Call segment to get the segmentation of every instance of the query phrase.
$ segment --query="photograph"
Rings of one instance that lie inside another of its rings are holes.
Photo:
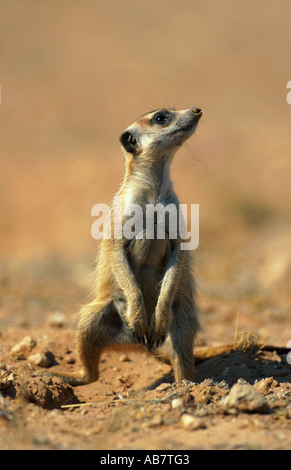
[[[10,0],[1,4],[0,35],[0,451],[97,450],[97,465],[121,465],[134,468],[143,465],[194,466],[195,451],[285,451],[291,449],[291,12],[291,1],[183,0],[65,1]]]

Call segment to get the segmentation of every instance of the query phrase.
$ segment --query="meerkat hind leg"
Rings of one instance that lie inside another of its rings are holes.
[[[154,351],[154,356],[158,359],[172,366],[175,380],[178,384],[185,380],[194,381],[195,372],[195,361],[193,351],[193,342],[194,334],[189,333],[189,331],[184,332],[175,330],[175,327],[171,327],[169,334],[167,337],[165,342]]]
[[[122,307],[119,302],[111,301],[99,308],[91,304],[84,309],[78,327],[77,339],[79,355],[83,366],[83,374],[87,379],[87,383],[98,380],[99,374],[99,364],[100,358],[104,350],[108,348],[115,348],[124,345],[128,345],[134,343],[132,332],[122,319]]]
[[[194,381],[195,373],[195,361],[193,351],[193,343],[187,344],[181,344],[184,338],[171,338],[172,348],[171,361],[174,373],[175,381],[180,383],[184,380]]]
[[[78,325],[77,338],[77,346],[80,360],[82,364],[82,370],[75,372],[65,372],[54,368],[46,371],[41,371],[38,375],[54,376],[59,377],[72,386],[84,385],[98,380],[99,376],[99,364],[102,353],[107,348],[131,344],[134,342],[131,330],[126,326],[113,301],[111,301],[106,304],[101,305],[95,304],[90,304],[84,308]]]

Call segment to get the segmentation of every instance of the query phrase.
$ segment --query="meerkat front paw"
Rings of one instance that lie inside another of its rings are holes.
[[[156,348],[162,344],[165,340],[168,333],[172,315],[171,314],[171,309],[162,309],[157,306],[152,319],[150,327],[146,336],[147,342],[147,347],[149,351]]]
[[[133,304],[129,305],[125,320],[128,326],[132,332],[134,342],[145,345],[146,343],[147,322],[146,319],[146,311],[143,302],[139,300],[138,304]]]

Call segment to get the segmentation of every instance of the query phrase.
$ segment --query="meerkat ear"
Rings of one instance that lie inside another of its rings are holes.
[[[121,135],[120,140],[120,141],[123,146],[127,152],[134,154],[136,153],[138,147],[138,143],[136,138],[132,132],[126,131]]]

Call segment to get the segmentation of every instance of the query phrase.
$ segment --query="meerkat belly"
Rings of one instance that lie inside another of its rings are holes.
[[[128,260],[134,275],[143,293],[145,306],[148,313],[152,313],[154,311],[160,290],[162,280],[164,276],[164,272],[167,256],[169,255],[171,248],[169,239],[167,236],[163,239],[132,239],[128,248]]]

